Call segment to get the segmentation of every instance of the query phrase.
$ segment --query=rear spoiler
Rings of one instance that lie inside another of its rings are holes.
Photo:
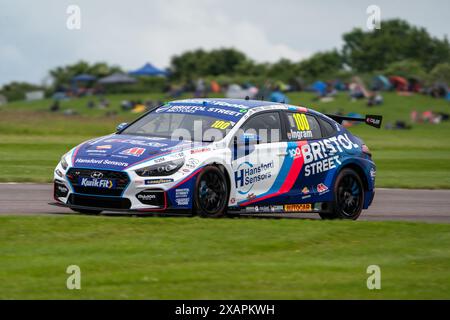
[[[350,121],[365,122],[367,125],[372,126],[376,128],[381,128],[382,120],[382,116],[378,115],[366,115],[365,118],[353,117],[344,116],[327,114],[327,116],[334,120],[340,124],[344,121]]]

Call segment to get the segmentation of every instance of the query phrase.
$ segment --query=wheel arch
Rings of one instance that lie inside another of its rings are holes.
[[[345,164],[340,168],[335,177],[333,184],[334,185],[336,178],[342,170],[347,169],[351,169],[357,173],[357,174],[360,178],[363,184],[364,191],[369,191],[369,183],[368,178],[364,171],[364,168],[360,165],[359,164],[354,162],[350,162]]]
[[[228,187],[228,191],[231,192],[231,184],[230,175],[228,171],[224,165],[218,162],[214,162],[210,164],[208,164],[214,166],[218,168],[223,172],[226,179],[227,187]]]

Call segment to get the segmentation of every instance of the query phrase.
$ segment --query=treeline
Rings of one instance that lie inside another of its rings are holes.
[[[450,83],[450,45],[447,38],[440,39],[430,35],[426,29],[414,26],[399,18],[382,22],[380,30],[367,31],[357,28],[343,35],[343,48],[317,53],[305,60],[293,61],[282,59],[275,63],[257,63],[242,52],[232,48],[224,48],[207,51],[200,49],[186,52],[172,57],[167,78],[139,79],[138,84],[119,88],[129,92],[161,91],[173,84],[180,85],[192,82],[199,78],[213,79],[222,84],[251,82],[256,85],[262,85],[268,80],[279,81],[296,86],[300,83],[307,84],[319,79],[324,81],[338,79],[346,82],[355,74],[367,79],[377,74],[392,75],[418,79],[427,85],[437,81]],[[70,86],[70,81],[75,75],[87,73],[99,77],[123,71],[119,66],[112,66],[105,63],[90,64],[82,61],[71,65],[58,67],[49,71],[52,81],[51,87],[45,89],[49,92]],[[2,87],[0,93],[10,100],[16,100],[32,88],[43,88],[26,83],[12,83]]]
[[[289,82],[299,78],[307,82],[318,80],[329,80],[367,74],[393,74],[405,77],[415,77],[426,81],[429,74],[440,74],[439,70],[446,69],[443,65],[436,69],[440,65],[450,63],[450,45],[447,38],[441,39],[432,36],[423,28],[416,27],[403,20],[395,19],[382,22],[381,30],[365,31],[357,28],[343,35],[343,48],[329,51],[316,53],[309,58],[298,62],[284,59],[272,64],[266,63],[256,63],[243,53],[233,49],[221,49],[209,51],[199,50],[186,52],[172,58],[170,69],[173,79],[177,81],[189,80],[201,77],[217,76],[232,77],[259,77],[263,79],[274,79]]]

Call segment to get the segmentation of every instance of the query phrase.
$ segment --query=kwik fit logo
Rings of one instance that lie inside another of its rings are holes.
[[[114,187],[114,185],[113,181],[106,179],[85,178],[84,178],[81,178],[80,185],[84,187],[92,187],[101,188],[110,189]]]
[[[235,185],[238,190],[238,193],[243,194],[247,194],[253,187],[255,183],[272,178],[272,171],[274,168],[274,161],[266,163],[262,163],[256,166],[249,162],[245,162],[240,165],[234,173],[235,181]]]

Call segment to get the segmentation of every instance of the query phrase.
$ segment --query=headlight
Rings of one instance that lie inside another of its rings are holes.
[[[146,167],[135,171],[137,175],[144,177],[151,176],[167,176],[172,174],[179,170],[183,165],[184,163],[184,159],[178,159],[176,160],[170,161]]]
[[[63,155],[60,162],[63,169],[66,170],[68,168],[68,164],[65,158],[66,158],[67,153],[64,155]]]

